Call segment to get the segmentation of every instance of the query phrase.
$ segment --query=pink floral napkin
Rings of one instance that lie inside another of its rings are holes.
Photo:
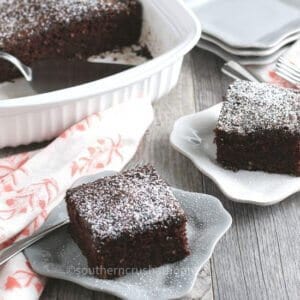
[[[140,100],[132,101],[93,115],[76,124],[64,132],[44,149],[32,152],[14,155],[0,160],[0,250],[16,241],[30,235],[39,228],[53,208],[63,199],[65,192],[78,177],[106,170],[120,171],[134,155],[143,136],[153,119],[153,111],[151,105]],[[44,287],[45,279],[32,271],[29,263],[23,254],[18,254],[0,268],[0,300],[13,300],[20,299],[25,300],[38,299]]]

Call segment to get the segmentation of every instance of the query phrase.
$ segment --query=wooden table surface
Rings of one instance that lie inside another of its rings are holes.
[[[201,192],[213,195],[220,199],[233,218],[233,223],[230,229],[217,245],[211,259],[200,273],[193,291],[183,299],[234,299],[238,300],[251,299],[255,300],[264,299],[300,299],[300,194],[295,195],[274,206],[264,207],[236,203],[229,200],[222,194],[213,182],[198,171],[190,161],[177,152],[170,146],[169,137],[174,121],[184,115],[205,109],[221,101],[230,80],[220,73],[222,61],[213,55],[202,50],[194,49],[185,59],[180,79],[176,88],[168,95],[155,104],[156,116],[154,123],[146,134],[135,158],[136,162],[142,160],[154,164],[163,177],[173,186],[195,192]],[[87,290],[76,285],[64,281],[49,279],[41,299],[73,300],[78,299],[90,300],[103,299],[117,299],[108,295]],[[2,150],[2,154],[12,153],[21,149]]]

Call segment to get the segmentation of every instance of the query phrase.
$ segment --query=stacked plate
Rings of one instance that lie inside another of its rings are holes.
[[[300,0],[253,0],[249,1],[243,0],[185,0],[199,18],[203,26],[203,32],[199,47],[214,53],[227,61],[232,60],[244,65],[251,64],[267,64],[276,61],[285,51],[291,43],[300,38]]]

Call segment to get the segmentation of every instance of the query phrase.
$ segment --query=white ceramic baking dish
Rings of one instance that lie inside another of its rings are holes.
[[[0,148],[8,146],[14,146],[51,139],[58,135],[65,129],[90,114],[101,111],[116,104],[139,97],[153,101],[168,93],[177,83],[184,55],[196,45],[200,37],[201,31],[200,24],[189,9],[185,5],[182,0],[141,0],[144,8],[144,21],[142,39],[150,49],[155,58],[143,64],[131,69],[104,79],[66,89],[38,95],[33,95],[23,80],[18,80],[13,83],[5,83],[0,86],[0,98],[11,98],[0,101]],[[29,96],[16,98],[20,91],[22,95],[27,92]]]

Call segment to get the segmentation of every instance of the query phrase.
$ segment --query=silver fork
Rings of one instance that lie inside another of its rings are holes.
[[[300,68],[290,62],[285,58],[284,57],[280,57],[276,65],[276,72],[279,76],[293,84],[297,85],[300,84]]]
[[[65,201],[63,200],[58,206],[54,208],[43,225],[35,233],[28,237],[18,241],[0,251],[0,266],[19,253],[23,250],[36,242],[55,230],[69,223],[69,220]]]

